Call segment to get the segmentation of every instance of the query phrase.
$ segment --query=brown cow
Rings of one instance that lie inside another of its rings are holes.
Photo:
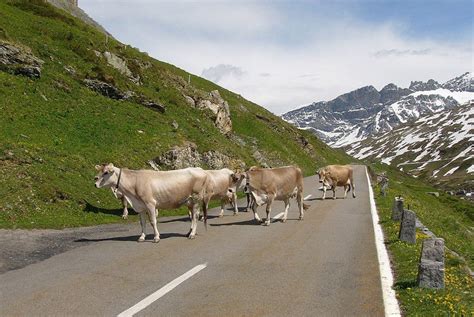
[[[179,170],[165,171],[139,170],[132,170],[115,167],[112,163],[101,165],[95,165],[99,173],[95,178],[97,188],[112,188],[121,192],[125,197],[128,202],[140,216],[140,221],[142,229],[142,233],[138,240],[140,242],[145,240],[145,230],[146,220],[145,215],[147,212],[154,231],[154,242],[159,242],[160,238],[156,223],[156,209],[174,209],[184,204],[188,207],[192,221],[190,230],[188,236],[191,240],[195,237],[197,226],[197,220],[199,208],[199,203],[202,203],[205,225],[207,220],[207,210],[208,204],[212,195],[212,187],[208,175],[200,168],[188,168]]]
[[[288,211],[290,204],[290,198],[296,198],[298,203],[300,214],[299,219],[302,220],[304,216],[304,210],[310,206],[303,204],[303,178],[301,170],[298,167],[292,166],[276,168],[264,168],[252,167],[243,175],[233,175],[233,179],[234,183],[246,177],[247,187],[253,199],[252,208],[254,215],[254,219],[259,222],[263,222],[257,212],[257,207],[266,203],[266,213],[267,215],[265,225],[269,226],[270,222],[271,207],[274,200],[280,201],[284,201],[285,205],[285,209],[282,221],[286,223]]]
[[[325,199],[326,193],[326,188],[332,189],[333,193],[333,199],[336,199],[336,186],[344,186],[344,198],[346,198],[348,190],[352,188],[352,195],[354,199],[356,197],[355,192],[355,188],[353,178],[353,170],[351,166],[347,165],[328,165],[328,166],[321,168],[316,172],[319,177],[319,182],[323,184],[322,188],[323,192],[323,196],[322,199]]]

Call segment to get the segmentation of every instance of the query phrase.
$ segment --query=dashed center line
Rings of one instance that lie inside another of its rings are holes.
[[[308,195],[305,197],[304,196],[304,200],[310,199],[309,198],[313,195],[310,194]]]
[[[117,317],[127,317],[132,316],[145,308],[166,294],[172,290],[180,284],[188,279],[200,271],[207,267],[207,263],[198,265],[177,278],[167,284],[128,309],[117,315]]]
[[[273,217],[271,218],[274,219],[280,219],[284,214],[284,212],[280,212],[280,213],[276,215]]]

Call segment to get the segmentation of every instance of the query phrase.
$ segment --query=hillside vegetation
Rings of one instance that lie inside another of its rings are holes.
[[[473,235],[474,211],[472,203],[441,192],[438,198],[427,193],[436,191],[436,189],[422,181],[400,171],[393,167],[381,163],[372,165],[373,170],[378,173],[385,172],[389,179],[389,187],[386,196],[381,195],[379,188],[375,185],[375,197],[381,225],[384,231],[386,246],[391,256],[391,264],[395,277],[394,288],[405,316],[412,316],[455,315],[466,316],[473,312],[474,306],[474,282],[469,273],[469,268],[474,268],[474,240]],[[408,208],[416,213],[417,218],[437,236],[444,239],[446,248],[445,275],[445,290],[434,290],[418,288],[417,283],[418,264],[421,251],[422,241],[429,237],[418,229],[417,236],[417,243],[413,245],[403,242],[398,239],[400,223],[391,220],[391,213],[394,197],[400,195],[404,198],[404,207]]]
[[[31,54],[42,61],[40,78],[34,79],[8,68],[0,68],[0,182],[0,228],[58,228],[120,221],[120,205],[109,190],[98,190],[93,186],[94,164],[112,162],[117,166],[135,169],[150,168],[147,162],[174,147],[192,141],[200,152],[215,150],[232,158],[244,161],[247,166],[258,165],[255,154],[256,149],[264,157],[266,163],[273,166],[295,164],[301,167],[306,175],[313,174],[316,167],[330,163],[351,161],[349,157],[340,151],[331,149],[309,133],[297,129],[261,107],[223,88],[171,65],[154,59],[134,48],[120,43],[70,15],[41,1],[0,1],[0,44],[11,45]],[[232,132],[223,135],[215,125],[213,112],[190,106],[185,97],[206,98],[212,90],[218,90],[223,99],[228,102],[232,124]],[[132,92],[135,97],[123,100],[109,98],[90,89],[84,83],[84,79],[99,80],[114,86],[121,91]],[[103,52],[111,53],[125,61],[132,74],[127,76],[107,63]],[[144,106],[142,100],[151,100],[165,110]]]

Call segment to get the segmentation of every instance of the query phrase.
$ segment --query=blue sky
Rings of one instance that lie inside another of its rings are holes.
[[[391,82],[404,87],[412,80],[426,80],[431,78],[442,82],[473,69],[473,4],[469,1],[243,1],[221,0],[217,1],[79,0],[79,5],[118,39],[134,46],[156,58],[176,65],[197,75],[203,76],[279,114],[310,102],[331,99],[342,93],[367,85],[373,85],[379,89]]]

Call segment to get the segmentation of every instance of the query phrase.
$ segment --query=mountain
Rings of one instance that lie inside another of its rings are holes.
[[[433,184],[446,188],[459,189],[474,189],[474,101],[440,112],[424,116],[412,122],[399,125],[389,133],[380,134],[350,145],[346,147],[348,153],[359,159],[372,160],[380,160],[384,163],[392,165],[416,177],[427,178]]]
[[[11,0],[0,2],[0,175],[0,227],[44,228],[86,225],[121,221],[119,204],[110,191],[94,189],[95,164],[111,162],[120,167],[166,169],[191,164],[205,168],[224,166],[243,168],[254,165],[275,166],[293,164],[300,166],[306,175],[313,174],[316,167],[333,162],[350,162],[351,158],[342,151],[330,148],[309,132],[299,130],[263,108],[234,93],[167,63],[159,61],[128,45],[119,42],[95,24],[81,20],[88,20],[80,13],[78,18],[41,0]],[[66,10],[77,1],[64,0]],[[53,0],[54,4],[61,5],[61,0]]]
[[[283,114],[282,118],[300,128],[310,130],[328,144],[334,147],[343,147],[365,139],[376,134],[391,131],[400,124],[411,122],[419,118],[453,108],[474,99],[474,77],[468,72],[460,76],[441,84],[431,79],[426,82],[417,81],[411,82],[409,88],[401,88],[393,84],[388,84],[379,91],[372,86],[367,86],[342,95],[330,101],[316,102],[304,107]]]

